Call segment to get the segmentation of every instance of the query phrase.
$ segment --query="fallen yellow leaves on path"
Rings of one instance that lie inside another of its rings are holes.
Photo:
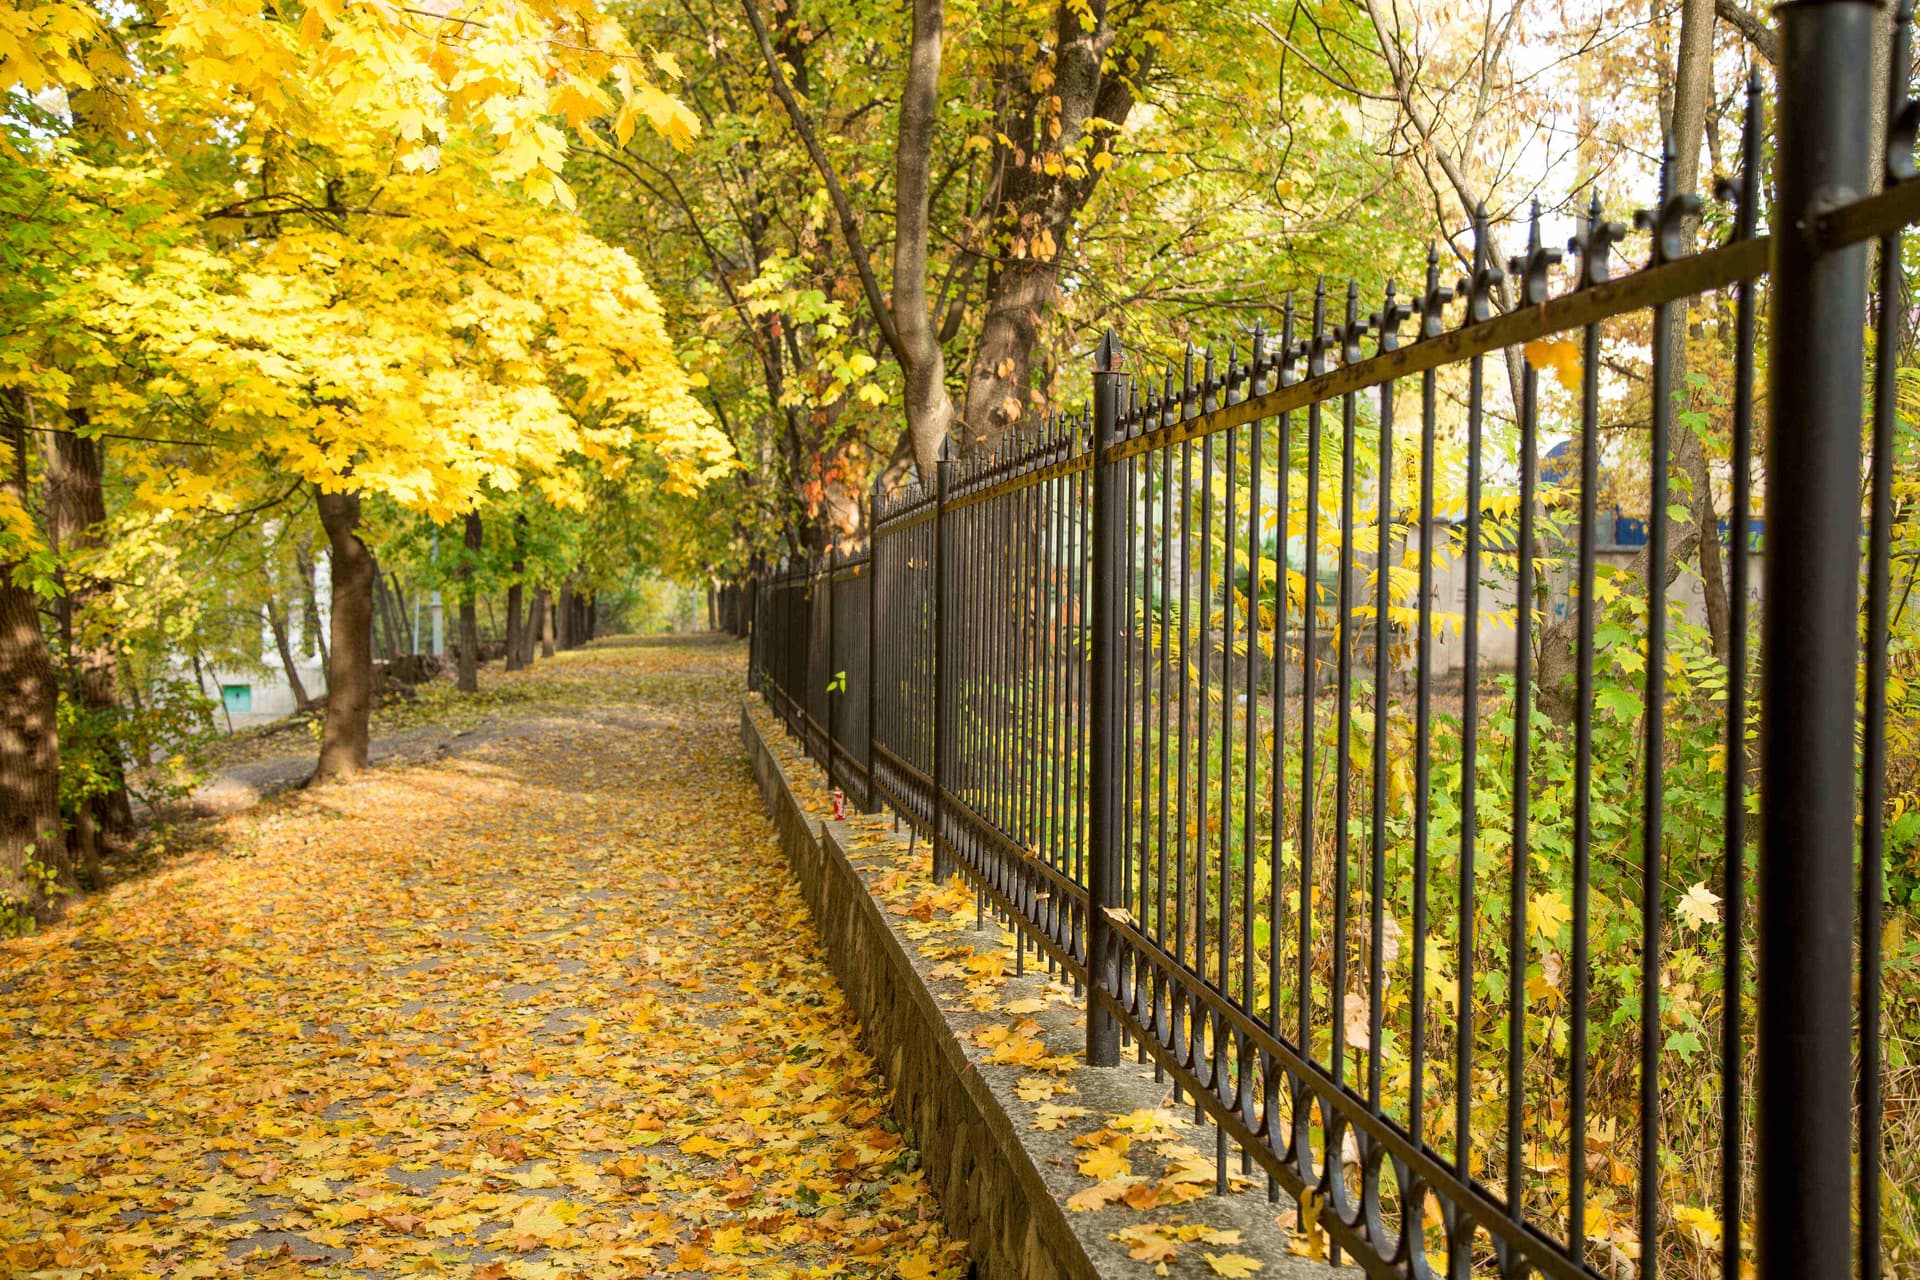
[[[296,796],[209,827],[194,854],[84,906],[66,925],[0,948],[0,1274],[14,1277],[447,1275],[481,1280],[678,1275],[955,1277],[963,1265],[854,1030],[737,751],[741,646],[646,643],[598,647],[539,666],[539,680],[573,687],[557,711],[590,706],[571,728]]]

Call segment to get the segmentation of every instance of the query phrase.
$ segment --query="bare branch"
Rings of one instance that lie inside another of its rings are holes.
[[[1770,64],[1778,64],[1778,36],[1764,17],[1744,8],[1734,0],[1715,0],[1714,10],[1717,17],[1734,29]]]
[[[794,95],[770,39],[755,0],[742,0],[743,8],[759,45],[776,97],[780,100],[809,154],[835,208],[843,235],[882,337],[904,369],[910,360],[871,266],[871,257],[849,200],[832,163],[820,143],[809,117]]]

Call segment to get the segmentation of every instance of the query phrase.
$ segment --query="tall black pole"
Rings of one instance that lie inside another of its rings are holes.
[[[1801,0],[1779,6],[1780,48],[1772,251],[1773,305],[1770,367],[1762,695],[1762,796],[1758,910],[1757,1243],[1760,1272],[1766,1280],[1850,1274],[1851,967],[1855,692],[1863,339],[1867,254],[1865,244],[1826,252],[1814,237],[1820,214],[1868,192],[1872,77],[1868,77],[1877,4],[1859,0]]]
[[[952,540],[948,529],[947,504],[954,466],[951,435],[943,440],[936,468],[936,511],[934,525],[934,581],[933,602],[934,680],[933,759],[934,794],[932,798],[933,840],[933,877],[941,883],[952,877],[954,869],[944,818],[952,759],[948,714],[953,697],[948,638]]]
[[[761,629],[757,614],[760,598],[761,566],[757,553],[749,562],[745,607],[746,623],[746,636],[749,642],[748,692],[758,691],[760,682],[760,637]]]
[[[834,543],[825,553],[821,581],[825,594],[825,669],[827,677],[824,732],[825,742],[825,771],[830,790],[836,787],[834,770],[837,747],[838,709],[845,693],[836,689],[840,674],[836,671],[835,644],[835,608],[834,577],[839,558],[838,546]]]
[[[876,813],[881,810],[880,795],[875,782],[874,744],[876,733],[877,690],[879,671],[877,636],[878,592],[878,541],[876,529],[880,510],[881,480],[877,475],[868,499],[867,516],[868,542],[866,576],[868,592],[866,655],[866,735],[864,812]]]
[[[1116,1066],[1119,1052],[1118,1024],[1100,1001],[1101,990],[1112,990],[1106,910],[1113,902],[1113,871],[1117,855],[1119,762],[1116,750],[1122,714],[1117,667],[1123,644],[1119,577],[1125,553],[1121,464],[1105,461],[1104,454],[1119,440],[1119,407],[1125,384],[1118,338],[1110,330],[1102,339],[1095,358],[1092,451],[1092,611],[1090,739],[1090,811],[1087,883],[1089,901],[1087,923],[1087,1059],[1090,1066]]]

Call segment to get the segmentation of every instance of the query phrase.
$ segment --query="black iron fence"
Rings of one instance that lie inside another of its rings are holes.
[[[1881,965],[1888,653],[1901,228],[1920,215],[1902,17],[1882,194],[1868,190],[1867,4],[1785,6],[1771,236],[1761,231],[1759,87],[1750,89],[1742,170],[1701,224],[1712,247],[1686,252],[1700,200],[1666,188],[1632,231],[1589,204],[1563,261],[1533,214],[1506,307],[1483,213],[1457,286],[1431,256],[1417,293],[1327,294],[1157,378],[1130,371],[1112,335],[1095,354],[1092,405],[968,462],[941,461],[934,490],[875,495],[870,550],[761,576],[752,587],[754,681],[837,782],[866,807],[890,806],[932,838],[936,872],[963,871],[1036,949],[1089,992],[1087,1059],[1111,1065],[1126,1040],[1218,1127],[1222,1190],[1239,1167],[1312,1204],[1337,1248],[1374,1275],[1653,1275],[1663,1266],[1735,1276],[1755,1253],[1766,1277],[1881,1274]],[[1691,620],[1681,563],[1701,561],[1684,517],[1698,505],[1669,461],[1681,431],[1700,434],[1722,483],[1725,618]],[[1596,551],[1597,512],[1625,494],[1648,517],[1644,561],[1617,571]],[[1704,412],[1676,379],[1676,339],[1728,362],[1731,398]],[[1645,446],[1602,441],[1603,404],[1628,393],[1645,402]],[[1763,286],[1771,296],[1765,449],[1755,448],[1756,316]],[[1863,395],[1863,319],[1878,325],[1873,397]],[[1764,545],[1745,535],[1757,492],[1765,499]],[[1881,276],[1870,308],[1867,246],[1876,241]],[[1543,478],[1549,434],[1572,446]],[[1647,265],[1616,277],[1612,260],[1631,251]]]

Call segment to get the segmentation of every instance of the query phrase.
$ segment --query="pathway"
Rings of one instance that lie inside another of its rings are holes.
[[[498,736],[454,757],[379,771],[356,785],[294,794],[205,825],[162,871],[114,890],[42,936],[0,945],[0,1274],[71,1276],[398,1276],[956,1276],[961,1268],[910,1149],[896,1132],[741,760],[735,735],[744,650],[736,644],[654,641],[568,653],[528,675],[555,688],[541,733]]]

